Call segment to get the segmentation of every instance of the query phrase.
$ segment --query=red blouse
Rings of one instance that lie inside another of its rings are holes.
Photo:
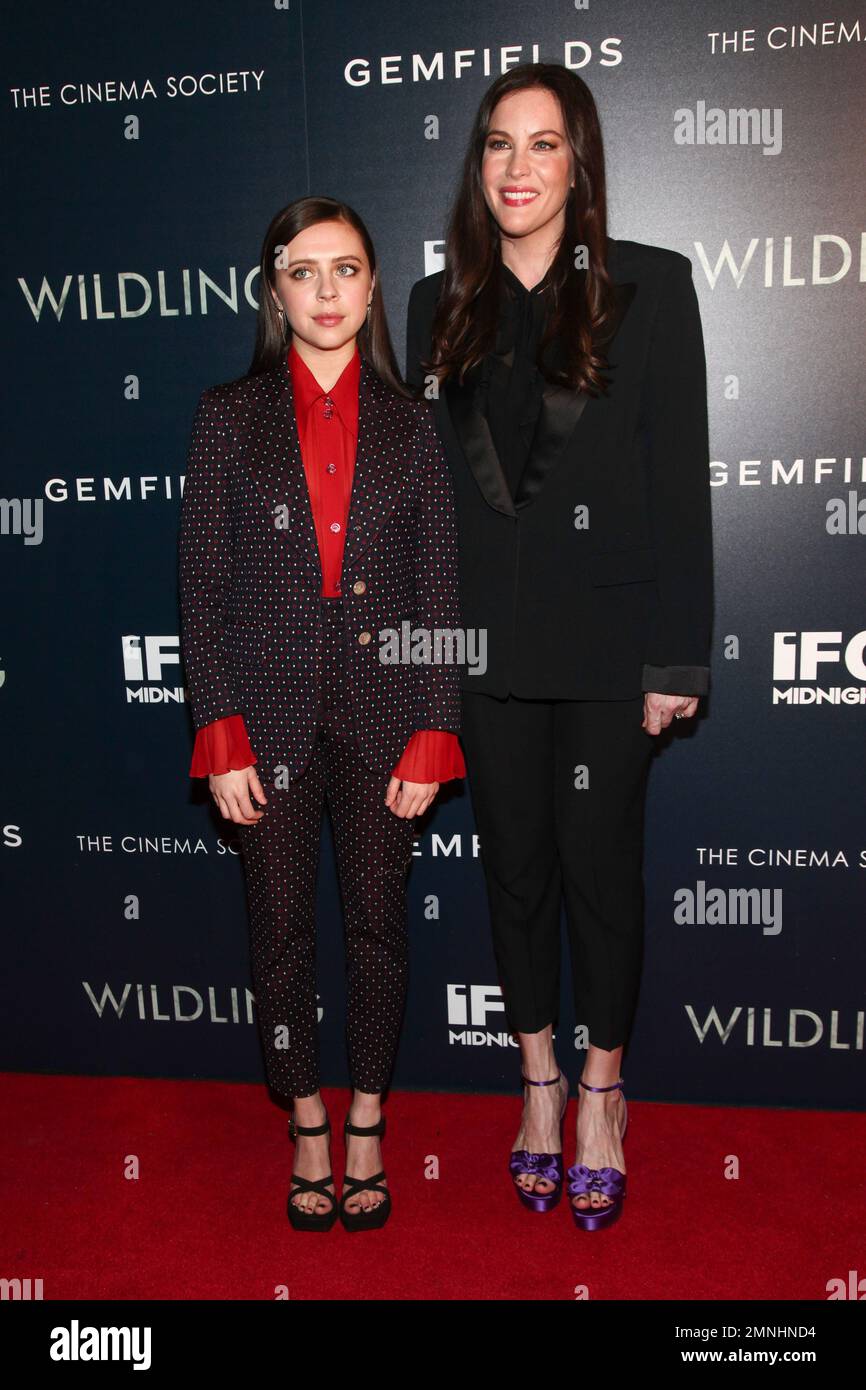
[[[339,596],[346,526],[350,505],[357,443],[360,355],[357,349],[330,392],[325,392],[292,344],[288,354],[301,452],[314,520],[323,577],[322,596]],[[426,730],[414,732],[391,775],[412,782],[441,782],[465,776],[465,765],[458,737],[450,731]],[[256,763],[241,714],[234,714],[215,721],[197,732],[189,775],[195,777],[240,770]]]

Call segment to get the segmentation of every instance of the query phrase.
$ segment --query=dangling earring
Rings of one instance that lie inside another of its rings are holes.
[[[285,311],[281,306],[278,311],[280,322],[281,335],[284,343],[287,341],[287,324]]]

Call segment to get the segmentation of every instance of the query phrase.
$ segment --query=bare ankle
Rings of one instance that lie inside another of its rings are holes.
[[[296,1122],[306,1126],[324,1123],[326,1116],[326,1110],[319,1092],[309,1096],[295,1098],[293,1102],[293,1112]]]
[[[350,1122],[360,1124],[375,1123],[381,1116],[381,1093],[367,1093],[355,1091],[352,1100],[350,1108]]]

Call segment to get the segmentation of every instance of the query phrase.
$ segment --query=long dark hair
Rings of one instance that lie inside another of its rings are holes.
[[[603,144],[599,118],[593,95],[581,78],[561,64],[522,64],[501,75],[486,91],[476,114],[447,231],[444,280],[433,323],[431,357],[421,365],[442,383],[455,374],[460,381],[495,345],[501,283],[500,235],[498,225],[486,202],[481,181],[481,164],[493,112],[500,99],[515,91],[542,86],[558,99],[567,140],[573,152],[574,182],[565,207],[565,226],[550,272],[551,307],[536,362],[546,380],[598,395],[609,385],[601,374],[608,364],[593,342],[610,320],[615,296],[606,268],[607,244],[607,207]],[[555,336],[564,357],[559,368],[544,361],[544,351]],[[588,269],[574,269],[574,247],[582,243],[588,249]]]
[[[254,353],[247,375],[252,376],[273,369],[285,356],[288,349],[279,313],[268,285],[276,290],[276,264],[279,248],[288,245],[294,237],[307,228],[323,221],[340,220],[351,226],[360,236],[372,275],[376,273],[377,265],[375,250],[369,233],[359,214],[347,204],[325,196],[306,196],[297,199],[275,214],[265,234],[260,259],[260,290]],[[400,376],[386,320],[380,275],[376,274],[369,315],[357,334],[359,352],[370,364],[379,377],[393,390],[403,396],[413,395]]]

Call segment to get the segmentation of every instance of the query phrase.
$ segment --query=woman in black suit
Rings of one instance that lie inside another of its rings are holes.
[[[460,719],[459,670],[456,664],[389,661],[388,633],[448,630],[459,627],[453,488],[428,405],[412,400],[395,367],[370,235],[354,210],[327,197],[299,199],[275,215],[263,241],[256,352],[247,376],[203,391],[196,413],[186,475],[180,534],[181,635],[189,699],[197,735],[191,775],[206,775],[220,813],[238,825],[250,914],[252,972],[268,1081],[293,1107],[289,1133],[299,1142],[287,1213],[298,1230],[328,1230],[338,1214],[328,1149],[329,1122],[319,1094],[315,949],[315,885],[323,807],[331,814],[345,917],[347,969],[347,1028],[353,1095],[345,1126],[348,1154],[339,1216],[350,1231],[383,1225],[391,1209],[378,1143],[385,1131],[380,1102],[392,1071],[405,1001],[408,961],[406,879],[413,853],[414,821],[431,804],[441,781],[464,773],[457,735]]]
[[[408,315],[407,378],[432,401],[454,480],[458,507],[461,602],[467,628],[487,628],[487,674],[463,673],[463,738],[491,913],[494,946],[509,1024],[520,1040],[525,1093],[523,1115],[509,1166],[521,1202],[535,1212],[555,1207],[562,1190],[562,1125],[569,1089],[555,1057],[551,1030],[558,1015],[561,895],[565,894],[576,1018],[586,1048],[575,1165],[568,1171],[572,1214],[578,1227],[597,1230],[619,1217],[625,1190],[624,1138],[626,1106],[620,1069],[637,999],[643,946],[643,831],[645,792],[653,739],[675,719],[691,719],[708,688],[712,595],[711,517],[704,348],[690,261],[676,251],[607,237],[603,145],[595,102],[583,81],[561,65],[515,67],[492,84],[478,110],[448,231],[444,270],[413,286]]]

